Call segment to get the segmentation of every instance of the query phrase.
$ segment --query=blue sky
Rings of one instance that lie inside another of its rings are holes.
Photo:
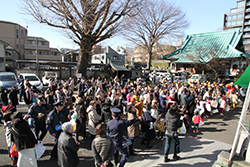
[[[183,11],[187,13],[187,18],[190,22],[190,26],[185,32],[185,34],[193,34],[198,33],[215,31],[222,30],[223,24],[223,14],[229,13],[231,8],[236,7],[236,0],[168,0],[168,2],[172,2],[177,6],[182,8]],[[79,48],[75,45],[68,39],[63,36],[57,29],[44,25],[35,22],[31,16],[25,15],[21,9],[22,0],[0,0],[0,20],[8,21],[18,23],[24,27],[28,27],[28,36],[37,36],[42,37],[49,41],[51,47],[60,47],[75,48],[73,49]],[[121,46],[132,47],[133,45],[123,40],[122,37],[118,36],[105,41],[101,45],[106,45],[115,46],[119,45]]]

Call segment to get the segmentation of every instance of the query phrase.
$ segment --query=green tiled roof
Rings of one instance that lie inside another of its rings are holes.
[[[175,60],[176,60],[175,63],[189,63],[208,62],[213,58],[236,58],[241,57],[241,55],[246,57],[246,56],[250,57],[250,54],[242,52],[236,49],[237,45],[241,42],[242,42],[241,37],[242,39],[242,31],[239,29],[231,29],[229,30],[220,31],[214,32],[204,33],[188,35],[187,36],[182,46],[177,50],[169,54],[162,56],[162,59]],[[242,44],[239,46],[243,46],[243,42]]]

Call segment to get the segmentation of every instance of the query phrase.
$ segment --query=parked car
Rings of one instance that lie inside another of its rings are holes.
[[[0,89],[4,88],[8,90],[9,91],[10,91],[12,86],[16,86],[14,87],[18,88],[18,83],[17,78],[15,74],[10,72],[1,72],[0,75]]]
[[[43,73],[42,82],[44,85],[48,85],[49,83],[49,79],[53,78],[53,79],[57,77],[57,72],[47,71],[46,71]]]
[[[174,78],[174,82],[178,83],[177,82],[185,83],[186,82],[186,78],[185,78],[181,76],[175,76]]]
[[[158,72],[153,72],[149,74],[149,80],[152,81],[154,76],[155,76],[155,82],[158,83],[159,83],[161,78],[163,77],[166,78],[167,81],[171,81],[171,74],[170,73]]]
[[[43,89],[43,85],[41,81],[37,76],[36,74],[26,73],[21,73],[20,75],[19,73],[19,78],[22,79],[27,80],[25,79],[29,79],[29,81],[31,85],[36,87],[37,89],[41,90]]]
[[[188,81],[195,82],[195,83],[202,82],[206,82],[207,80],[205,76],[206,75],[200,74],[193,74],[191,77],[191,79],[190,77]]]

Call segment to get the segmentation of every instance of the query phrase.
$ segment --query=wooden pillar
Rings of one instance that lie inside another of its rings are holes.
[[[59,70],[60,76],[60,80],[62,78],[61,73],[61,66],[60,68],[60,72]]]
[[[70,66],[69,69],[69,77],[71,77],[72,68]]]

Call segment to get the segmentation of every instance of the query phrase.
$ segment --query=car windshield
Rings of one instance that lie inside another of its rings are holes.
[[[39,81],[39,79],[35,76],[25,76],[25,79],[29,79],[29,81]]]
[[[16,81],[16,79],[15,75],[1,75],[0,77],[0,81]]]
[[[47,77],[56,77],[56,74],[54,73],[47,73]]]
[[[192,79],[199,79],[199,76],[192,76]]]

